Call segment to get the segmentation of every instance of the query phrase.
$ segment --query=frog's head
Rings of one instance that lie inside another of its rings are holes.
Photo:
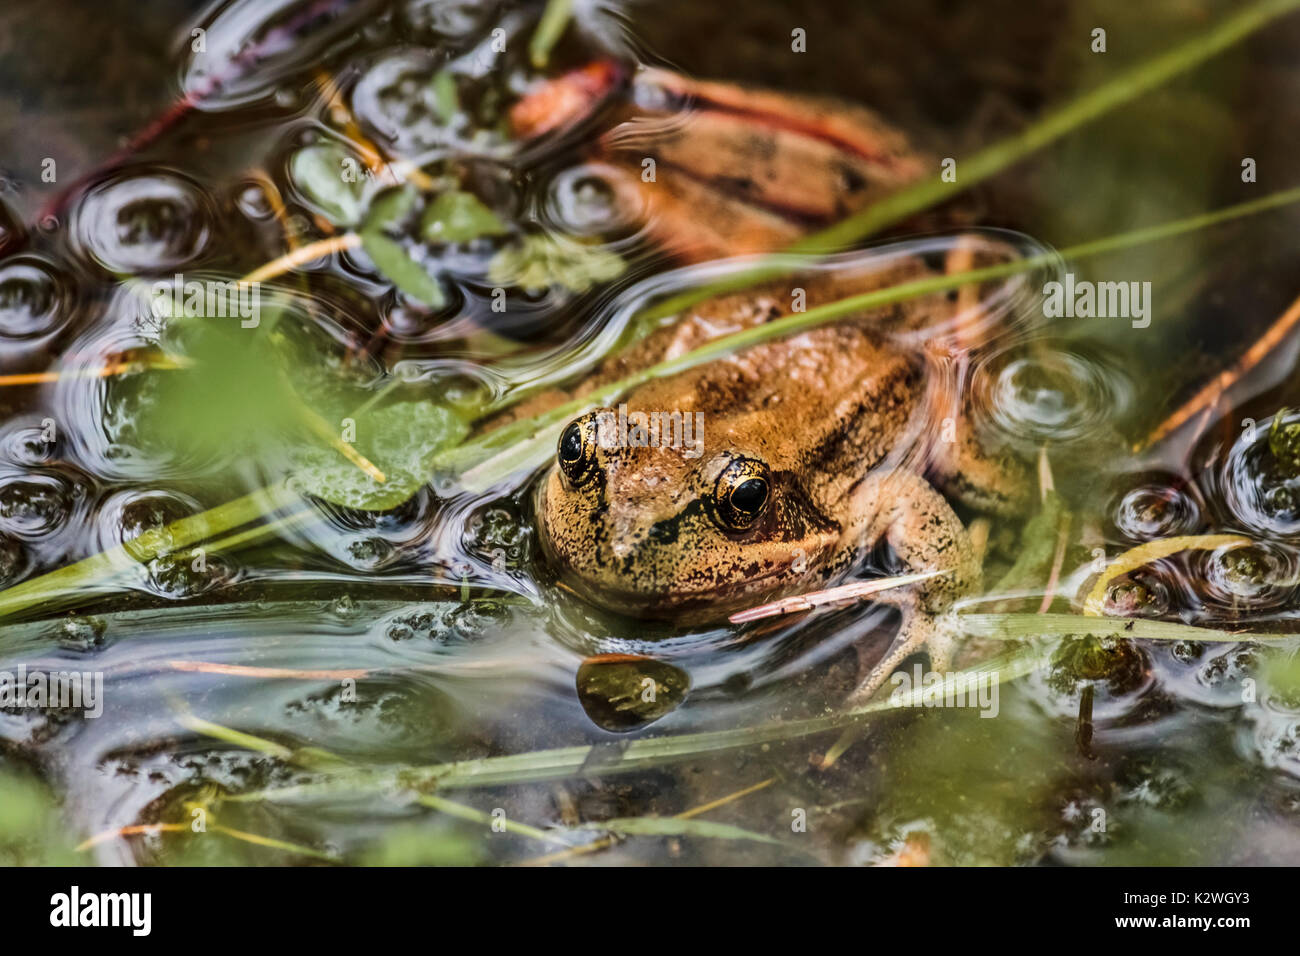
[[[539,493],[539,527],[544,550],[573,589],[595,603],[626,614],[669,618],[683,623],[709,621],[823,580],[840,537],[840,527],[822,515],[802,490],[796,472],[767,460],[762,434],[748,435],[742,422],[731,421],[703,436],[697,414],[685,411],[681,441],[668,441],[666,420],[662,420],[657,447],[636,432],[636,413],[599,409],[574,420],[560,433],[555,460]]]

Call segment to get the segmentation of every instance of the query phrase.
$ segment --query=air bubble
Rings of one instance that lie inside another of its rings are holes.
[[[51,265],[38,258],[25,256],[11,259],[0,265],[0,339],[17,340],[34,338],[47,334],[63,325],[68,317],[68,301],[70,297],[66,283]]]
[[[73,235],[80,247],[102,267],[112,272],[141,273],[163,273],[192,263],[204,254],[211,239],[213,216],[200,188],[189,180],[170,172],[130,173],[109,179],[92,188],[74,210]]]

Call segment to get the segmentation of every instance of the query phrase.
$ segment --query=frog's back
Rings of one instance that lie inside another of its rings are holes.
[[[751,347],[722,360],[648,383],[634,390],[624,400],[629,411],[700,413],[703,458],[728,452],[762,459],[775,471],[796,475],[807,493],[831,506],[854,481],[885,458],[907,428],[924,385],[921,362],[892,348],[868,327],[854,323],[821,327],[784,339]]]
[[[802,311],[929,276],[933,274],[920,260],[910,256],[897,256],[884,263],[866,263],[863,267],[807,274],[711,298],[692,307],[633,346],[604,361],[577,391],[577,395],[689,352],[722,337],[762,325],[791,314],[797,290],[802,290]],[[903,303],[878,308],[857,317],[846,317],[837,324],[862,326],[882,334],[887,330],[924,324],[916,303]]]

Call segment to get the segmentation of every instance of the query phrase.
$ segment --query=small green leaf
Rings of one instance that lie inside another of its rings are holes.
[[[319,213],[337,225],[352,225],[360,220],[364,209],[363,197],[364,180],[357,174],[361,167],[359,160],[337,143],[321,143],[305,147],[294,154],[290,162],[290,177],[295,185]],[[352,172],[353,179],[348,181],[349,168]]]
[[[457,88],[454,76],[448,70],[440,70],[434,76],[431,83],[435,106],[439,119],[445,124],[451,124],[460,108]]]
[[[365,218],[360,234],[363,248],[378,270],[404,293],[433,308],[438,308],[445,304],[445,298],[439,283],[423,264],[415,260],[401,243],[389,237],[388,231],[399,232],[417,201],[417,194],[409,186],[386,191],[376,198]]]
[[[379,233],[366,231],[361,234],[363,248],[380,272],[403,292],[432,308],[441,308],[445,303],[445,297],[437,280],[426,271],[423,265],[415,261],[401,244]]]
[[[312,444],[293,448],[288,455],[296,489],[348,508],[377,511],[390,510],[408,500],[429,479],[431,458],[441,449],[462,440],[469,431],[469,425],[452,410],[429,402],[408,401],[382,406],[360,417],[356,422],[356,450],[384,473],[385,482],[377,482],[333,448]]]
[[[368,210],[360,230],[363,234],[369,232],[374,233],[399,232],[416,204],[417,198],[416,192],[409,185],[386,190],[375,197]]]
[[[524,236],[521,244],[501,250],[489,264],[489,278],[496,285],[515,285],[531,291],[540,291],[552,286],[559,286],[580,293],[599,283],[617,278],[626,268],[626,262],[617,254],[601,247],[588,245],[544,234]]]
[[[486,206],[474,195],[463,191],[451,191],[439,195],[426,209],[421,222],[421,235],[427,242],[464,242],[481,236],[500,235],[508,232],[508,228],[493,211]]]

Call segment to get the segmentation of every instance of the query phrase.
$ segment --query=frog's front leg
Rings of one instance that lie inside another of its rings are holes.
[[[852,490],[854,515],[860,516],[860,523],[849,532],[861,534],[858,540],[871,544],[883,537],[912,573],[945,572],[909,588],[883,592],[876,599],[900,608],[903,623],[885,655],[866,673],[844,704],[850,708],[865,703],[905,658],[925,646],[929,651],[932,669],[942,673],[950,668],[954,637],[942,617],[956,598],[979,586],[981,569],[968,534],[946,499],[921,477],[902,471],[868,477]]]

